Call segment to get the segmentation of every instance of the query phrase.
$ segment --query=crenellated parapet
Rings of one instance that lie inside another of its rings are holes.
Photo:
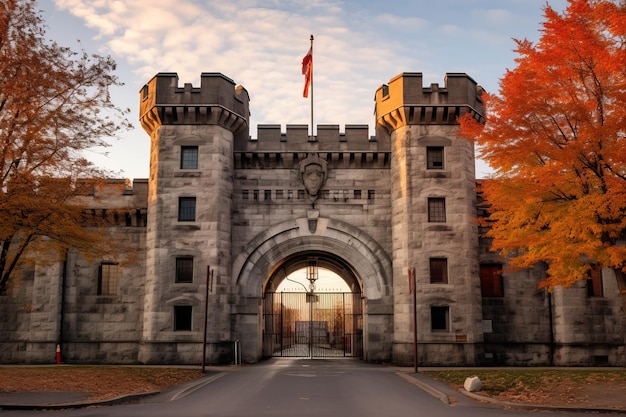
[[[309,136],[309,126],[304,124],[287,124],[284,133],[279,124],[265,124],[257,126],[257,138],[247,138],[239,137],[235,139],[234,152],[295,152],[354,151],[364,152],[371,151],[389,151],[389,139],[380,141],[375,137],[369,135],[369,126],[365,124],[345,125],[344,132],[340,131],[340,125],[317,125],[317,135]]]
[[[442,87],[435,83],[428,87],[422,87],[422,73],[401,73],[377,89],[375,97],[375,114],[377,127],[383,127],[389,133],[403,126],[410,125],[427,125],[431,124],[444,125],[451,125],[458,124],[458,119],[468,112],[479,121],[483,121],[482,88],[471,77],[463,73],[447,73],[444,78],[446,86]]]
[[[234,155],[235,168],[241,169],[268,168],[285,168],[292,169],[297,168],[299,163],[309,155],[313,153],[322,158],[332,168],[379,168],[388,167],[390,151],[389,138],[383,138],[382,142],[369,134],[369,125],[345,125],[344,132],[340,131],[340,125],[317,125],[317,135],[309,136],[309,125],[294,124],[286,125],[286,130],[282,132],[280,124],[264,124],[257,127],[257,139],[240,137],[235,140]]]
[[[235,135],[248,136],[249,116],[249,96],[246,90],[241,86],[236,86],[232,80],[220,73],[201,73],[201,87],[194,87],[188,82],[182,87],[178,86],[178,73],[158,73],[140,90],[140,122],[145,131],[150,134],[161,125],[217,125],[229,130]]]

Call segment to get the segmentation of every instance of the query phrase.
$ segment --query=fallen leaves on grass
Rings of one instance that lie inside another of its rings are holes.
[[[0,367],[0,391],[9,392],[42,391],[71,391],[88,393],[92,400],[108,399],[127,394],[142,393],[162,390],[171,386],[195,379],[204,376],[199,369],[163,367],[101,366],[84,366],[62,365],[60,366],[20,366]]]
[[[426,372],[430,377],[445,382],[458,389],[462,388],[466,377],[473,375],[478,376],[482,383],[482,390],[478,394],[509,402],[549,406],[618,409],[626,409],[626,371],[612,369],[600,370],[481,370],[475,369],[471,374],[467,371],[444,371]]]

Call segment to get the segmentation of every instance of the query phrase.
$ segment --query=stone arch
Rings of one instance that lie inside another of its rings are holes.
[[[381,246],[371,236],[359,229],[341,221],[325,218],[318,218],[314,220],[302,218],[276,224],[254,237],[235,260],[233,267],[233,279],[241,297],[261,297],[263,287],[279,265],[285,260],[299,253],[310,252],[322,252],[331,253],[351,267],[355,275],[359,279],[364,297],[370,300],[379,300],[391,295],[392,268],[391,260]]]

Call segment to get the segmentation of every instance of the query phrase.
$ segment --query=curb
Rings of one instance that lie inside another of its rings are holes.
[[[451,405],[451,402],[449,396],[435,388],[425,383],[406,373],[402,372],[396,372],[396,374],[404,379],[410,383],[417,386],[432,396],[439,399],[442,402],[447,405]]]
[[[97,401],[88,401],[72,403],[50,404],[39,404],[41,405],[33,404],[28,405],[26,404],[0,404],[0,410],[50,410],[73,409],[83,408],[93,406],[106,406],[119,404],[128,401],[132,401],[145,398],[159,394],[161,391],[152,391],[152,392],[129,394],[105,400]]]
[[[538,405],[514,403],[512,402],[498,400],[493,398],[469,392],[461,388],[459,392],[468,397],[477,401],[490,403],[496,405],[506,408],[526,410],[535,410],[556,411],[567,412],[590,413],[590,412],[599,413],[626,414],[626,409],[589,408],[579,407],[555,406]]]

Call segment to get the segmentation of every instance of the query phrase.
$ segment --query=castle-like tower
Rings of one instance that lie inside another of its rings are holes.
[[[456,136],[459,118],[468,112],[480,120],[482,116],[481,90],[474,80],[465,74],[446,73],[444,87],[434,84],[423,88],[421,73],[402,73],[376,91],[376,110],[377,136],[389,136],[391,148],[390,180],[392,209],[390,219],[394,283],[394,335],[393,358],[407,363],[413,352],[413,329],[410,325],[413,301],[409,281],[409,270],[415,270],[416,287],[418,343],[423,343],[421,356],[427,363],[435,358],[443,362],[473,362],[477,354],[475,347],[482,342],[481,321],[481,302],[478,260],[478,239],[476,222],[476,189],[473,143]]]
[[[189,84],[179,87],[177,73],[159,73],[141,89],[140,119],[142,126],[150,136],[151,145],[148,211],[143,341],[138,360],[145,362],[161,362],[173,360],[197,360],[201,350],[201,324],[204,320],[205,294],[209,293],[208,314],[208,341],[230,341],[231,335],[229,298],[232,290],[229,280],[223,278],[231,275],[231,240],[233,176],[233,146],[236,135],[248,136],[249,98],[245,88],[235,88],[234,82],[221,74],[202,73],[199,89]],[[213,280],[207,278],[209,267],[214,271]],[[196,330],[190,333],[181,333],[181,330]],[[219,344],[213,343],[210,347],[217,349]],[[220,355],[217,350],[212,356]]]

